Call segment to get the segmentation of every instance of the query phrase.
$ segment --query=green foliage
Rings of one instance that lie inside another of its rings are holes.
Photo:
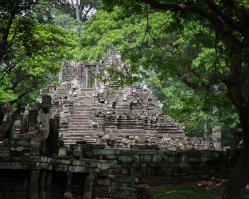
[[[152,76],[152,77],[148,79],[147,84],[152,90],[154,94],[163,104],[163,111],[168,115],[177,120],[177,122],[184,123],[185,125],[186,131],[189,136],[204,136],[205,125],[211,122],[210,112],[204,110],[204,96],[200,93],[196,93],[195,90],[189,88],[178,80],[170,78],[162,85],[160,80],[156,76]]]
[[[179,122],[183,122],[189,135],[202,136],[206,132],[211,133],[213,127],[217,125],[222,126],[223,134],[225,138],[229,137],[227,132],[231,131],[237,134],[238,126],[238,118],[232,105],[226,96],[226,89],[221,78],[230,71],[227,68],[227,56],[224,52],[224,43],[215,39],[215,34],[211,28],[209,23],[203,20],[198,20],[194,21],[179,19],[169,11],[163,12],[153,12],[149,7],[141,6],[140,13],[131,13],[124,12],[124,7],[112,7],[112,12],[107,12],[102,10],[95,13],[85,25],[82,30],[81,45],[81,53],[77,59],[93,61],[99,60],[104,54],[108,45],[112,43],[122,54],[125,62],[131,64],[132,72],[138,74],[137,76],[151,88],[157,98],[164,102],[164,109],[165,113],[171,116]],[[213,109],[218,107],[218,113],[213,114]],[[225,140],[225,144],[230,143],[230,139]],[[225,125],[228,121],[231,126]],[[114,76],[119,74],[111,72]]]
[[[39,23],[32,18],[19,16],[21,17],[16,17],[10,29],[9,40],[12,44],[1,65],[1,83],[0,90],[6,95],[1,95],[0,102],[8,100],[14,102],[23,103],[20,101],[25,95],[33,96],[34,92],[36,93],[49,82],[57,81],[57,75],[60,69],[61,61],[64,59],[72,58],[71,50],[75,48],[76,44],[76,40],[74,32],[49,24]],[[27,96],[24,100],[31,97]]]
[[[122,10],[120,8],[116,8],[113,12],[109,13],[104,11],[100,11],[94,14],[84,26],[82,30],[81,45],[82,52],[81,53],[81,59],[87,59],[91,61],[95,61],[101,58],[105,52],[111,42],[121,53],[128,52],[140,46],[144,39],[146,26],[147,22],[145,16],[135,15],[131,15],[122,14]]]
[[[37,19],[38,22],[41,23],[51,24],[57,26],[64,28],[64,29],[75,30],[78,24],[75,18],[75,12],[73,7],[74,6],[69,3],[59,3],[55,4],[53,1],[45,0],[41,0],[39,4],[36,5],[32,13],[32,16]]]

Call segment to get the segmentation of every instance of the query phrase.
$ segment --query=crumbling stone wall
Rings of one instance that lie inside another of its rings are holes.
[[[70,156],[66,159],[56,158],[51,158],[34,154],[27,151],[19,151],[19,153],[13,153],[13,146],[8,149],[8,153],[3,153],[7,151],[7,146],[5,146],[5,150],[0,150],[0,199],[38,199],[70,199],[102,199],[106,198],[113,199],[139,199],[137,187],[138,180],[133,176],[122,174],[119,166],[104,160],[93,160],[85,159],[77,160],[77,156]]]
[[[108,149],[104,149],[95,145],[87,144],[81,144],[82,153],[82,157],[87,158],[103,160],[107,160],[121,166],[123,174],[134,176],[139,179],[140,183],[154,184],[163,183],[179,183],[210,179],[212,177],[226,177],[232,169],[237,159],[238,155],[236,151],[199,150],[175,150],[177,151],[169,150],[146,150]]]

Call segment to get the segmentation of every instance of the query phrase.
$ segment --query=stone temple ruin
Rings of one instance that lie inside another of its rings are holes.
[[[98,63],[94,63],[82,62],[78,63],[71,61],[64,62],[62,66],[62,72],[60,75],[60,83],[56,86],[51,86],[41,91],[41,96],[51,96],[52,100],[51,117],[60,119],[59,137],[63,139],[66,147],[72,144],[83,142],[92,143],[104,143],[107,147],[126,148],[132,148],[141,145],[153,145],[156,147],[166,149],[189,149],[194,148],[202,149],[217,146],[217,144],[212,143],[219,140],[206,140],[195,138],[189,138],[185,136],[183,125],[175,123],[173,119],[163,114],[161,103],[152,96],[151,92],[147,89],[136,86],[128,86],[117,89],[113,87],[111,82],[102,83],[93,77],[97,74],[99,70],[113,65],[117,66],[121,71],[123,67],[120,54],[111,46],[108,51],[108,55]]]
[[[220,151],[220,139],[217,133],[209,139],[187,137],[184,132],[184,126],[175,122],[172,118],[163,114],[160,102],[153,97],[149,90],[138,86],[127,86],[123,88],[116,88],[111,80],[102,82],[93,77],[101,70],[114,65],[122,72],[126,66],[121,62],[121,56],[111,45],[106,57],[96,63],[66,61],[62,65],[59,84],[42,90],[36,104],[28,106],[20,117],[9,125],[10,116],[9,105],[6,105],[0,133],[2,138],[0,145],[0,199],[18,198],[23,199],[89,199],[93,198],[104,199],[140,199],[151,198],[146,184],[175,183],[204,179],[229,173],[236,156],[235,151]]]

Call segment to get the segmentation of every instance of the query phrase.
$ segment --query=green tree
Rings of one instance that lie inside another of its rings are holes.
[[[100,11],[96,13],[86,22],[82,31],[80,59],[93,61],[98,60],[104,55],[107,46],[112,42],[125,57],[127,62],[131,64],[133,74],[140,74],[136,77],[146,78],[146,84],[152,89],[157,98],[164,102],[165,113],[171,116],[179,122],[185,122],[186,130],[189,135],[199,136],[203,136],[205,129],[209,129],[209,134],[214,126],[218,125],[225,126],[226,118],[232,125],[222,128],[222,133],[225,146],[231,141],[227,132],[233,130],[236,136],[237,124],[236,117],[233,117],[235,111],[223,101],[219,104],[219,114],[213,114],[214,101],[218,101],[224,94],[221,89],[216,95],[211,89],[208,92],[187,87],[181,80],[189,84],[189,86],[196,87],[193,81],[186,80],[186,76],[180,74],[191,76],[187,70],[182,68],[184,65],[191,65],[192,58],[196,62],[204,61],[204,53],[211,53],[215,52],[212,45],[214,43],[210,37],[207,29],[203,28],[197,23],[188,23],[185,21],[176,21],[171,13],[154,12],[144,9],[144,15],[136,14],[131,15],[124,12],[121,8],[115,7],[112,12]],[[202,70],[200,74],[204,74],[208,78],[212,77],[212,70]],[[112,69],[113,76],[120,75],[124,78],[129,79],[129,75],[114,73],[115,69]],[[197,40],[206,42],[206,45],[196,45]],[[229,115],[232,117],[217,118],[222,114],[225,116]],[[119,83],[130,83],[131,81],[123,81]],[[151,12],[148,17],[146,11]],[[132,81],[138,79],[132,77]],[[181,30],[176,30],[176,26]],[[212,59],[215,54],[211,54]],[[206,86],[203,81],[202,86]],[[183,50],[179,52],[178,48]],[[205,67],[211,67],[206,64]]]
[[[68,8],[72,8],[70,9],[74,11],[72,12],[71,10],[70,14],[72,17],[72,13],[76,21],[76,25],[77,35],[80,36],[81,34],[80,30],[85,21],[86,21],[91,14],[92,13],[96,11],[96,8],[97,10],[99,6],[101,1],[99,0],[65,0],[63,4],[61,5],[67,5]]]
[[[148,85],[152,90],[154,94],[163,104],[163,111],[168,115],[177,120],[177,122],[184,123],[185,127],[186,134],[189,136],[198,136],[206,138],[211,135],[212,131],[217,127],[220,127],[222,137],[221,141],[223,146],[231,146],[232,148],[236,148],[241,140],[239,132],[238,119],[237,115],[232,106],[225,106],[219,107],[218,112],[214,113],[214,109],[207,100],[206,96],[201,92],[195,92],[195,90],[190,88],[178,79],[172,78],[168,78],[168,80],[162,82],[158,77],[152,76],[146,81]]]
[[[146,4],[152,8],[163,11],[172,11],[179,20],[184,20],[189,23],[194,23],[198,22],[201,29],[207,29],[207,33],[213,37],[214,45],[212,49],[207,49],[203,51],[202,59],[192,59],[193,57],[190,53],[190,57],[182,56],[190,59],[188,62],[182,63],[181,59],[175,61],[177,68],[174,69],[176,75],[182,79],[186,84],[196,89],[206,90],[207,94],[212,90],[214,90],[212,99],[222,97],[218,102],[223,102],[228,103],[228,96],[237,111],[243,135],[243,145],[240,157],[237,165],[226,186],[223,196],[224,199],[239,198],[248,181],[249,161],[249,118],[248,77],[249,63],[248,56],[249,44],[248,29],[249,5],[247,1],[238,1],[234,0],[222,1],[207,0],[203,1],[165,1],[154,0],[124,1],[102,1],[109,7],[117,4],[122,5],[124,9],[129,10],[142,7]],[[180,45],[176,52],[181,57],[185,45]],[[203,40],[197,41],[196,45],[204,45]],[[229,96],[219,94],[223,89]],[[162,59],[162,63],[166,63]],[[191,61],[191,65],[187,64]],[[177,69],[179,65],[180,70]],[[218,53],[219,57],[216,56]]]
[[[44,87],[49,82],[56,81],[57,75],[60,69],[61,60],[73,57],[70,51],[76,47],[76,41],[75,32],[61,28],[54,25],[45,23],[40,21],[34,17],[34,12],[30,12],[31,8],[34,10],[39,5],[32,1],[7,1],[9,2],[0,5],[0,13],[2,13],[0,20],[0,25],[3,31],[0,34],[1,41],[0,52],[0,102],[1,104],[6,101],[10,101],[16,107],[18,111],[29,102],[34,99],[38,93],[40,88]]]

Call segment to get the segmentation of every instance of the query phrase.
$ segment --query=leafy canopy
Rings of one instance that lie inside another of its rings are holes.
[[[40,88],[44,87],[47,83],[56,81],[62,60],[72,58],[71,52],[77,45],[77,40],[74,32],[39,20],[38,15],[35,13],[36,7],[41,5],[39,4],[21,1],[11,1],[4,7],[0,7],[0,13],[5,14],[0,19],[0,27],[4,30],[0,32],[1,45],[0,48],[1,52],[0,59],[0,104],[6,101],[11,101],[12,104],[16,103],[16,107],[24,105],[34,99],[38,93]],[[22,2],[26,3],[27,8],[22,6]],[[30,11],[32,5],[33,12]],[[11,13],[13,9],[15,12]]]
[[[207,127],[211,132],[213,126],[218,125],[224,126],[224,132],[231,130],[236,131],[238,119],[230,101],[225,96],[227,92],[220,76],[229,71],[226,66],[227,59],[227,55],[222,53],[224,50],[224,43],[217,40],[215,35],[210,26],[206,21],[191,21],[180,18],[169,11],[161,12],[152,11],[148,6],[140,6],[140,13],[131,13],[124,12],[124,8],[115,7],[109,12],[102,10],[95,13],[85,25],[82,30],[81,43],[81,52],[78,59],[91,61],[100,59],[103,55],[107,47],[110,43],[114,44],[124,57],[125,62],[131,64],[132,72],[139,74],[143,82],[146,78],[146,84],[153,89],[154,93],[160,100],[164,102],[166,113],[181,122],[185,122],[188,131],[193,135],[202,135]],[[213,108],[219,107],[219,114],[213,114]],[[228,119],[231,123],[231,127],[225,127],[225,123]]]

